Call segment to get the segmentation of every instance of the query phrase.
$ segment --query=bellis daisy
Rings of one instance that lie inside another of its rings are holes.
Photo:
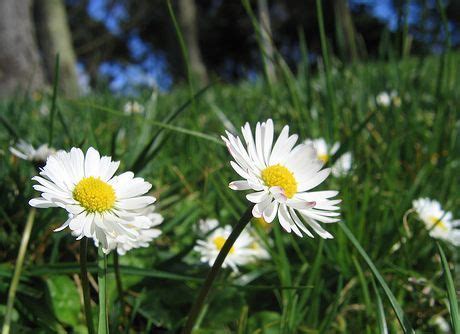
[[[48,144],[42,144],[36,149],[30,144],[21,139],[16,147],[11,146],[9,149],[12,154],[21,159],[26,160],[33,162],[45,162],[48,157],[57,151],[53,148],[48,147]]]
[[[335,154],[340,148],[340,143],[336,142],[331,147],[327,144],[326,140],[322,138],[316,139],[309,139],[305,141],[305,144],[312,145],[316,152],[317,158],[325,164],[330,160],[331,156]],[[346,175],[350,172],[352,163],[352,156],[350,152],[346,152],[339,157],[334,164],[331,169],[332,173],[335,177],[340,177]]]
[[[132,114],[139,114],[143,113],[144,109],[145,108],[136,101],[128,101],[124,106],[124,113],[129,115]]]
[[[116,249],[119,255],[124,255],[128,251],[135,248],[148,247],[150,242],[161,235],[161,231],[156,227],[162,223],[164,219],[161,214],[155,212],[155,205],[151,205],[146,208],[139,211],[139,215],[133,217],[127,220],[129,227],[135,229],[138,233],[137,238],[132,239],[124,235],[113,236],[110,234],[107,235],[108,250]],[[97,247],[98,245],[98,240],[94,240]]]
[[[391,103],[391,99],[390,95],[386,92],[381,92],[377,95],[376,100],[377,104],[380,106],[385,107],[389,107]]]
[[[110,157],[102,156],[93,148],[89,148],[85,155],[80,148],[73,148],[68,152],[60,151],[48,158],[45,165],[40,172],[40,176],[31,178],[39,183],[34,185],[34,189],[42,193],[41,197],[32,199],[29,204],[37,208],[60,207],[65,209],[69,214],[67,221],[55,231],[60,231],[67,227],[71,229],[73,235],[80,239],[85,236],[101,243],[104,252],[108,253],[110,249],[109,240],[128,240],[135,242],[139,237],[139,225],[146,226],[151,224],[151,219],[142,211],[156,200],[151,196],[143,196],[151,189],[151,184],[140,178],[135,178],[133,172],[126,172],[117,176],[114,175],[120,163],[112,161]]]
[[[222,266],[223,268],[230,267],[234,272],[238,272],[238,267],[242,266],[260,259],[264,259],[268,258],[268,254],[251,234],[244,229],[231,248],[224,261]],[[232,231],[232,227],[228,225],[224,227],[217,227],[203,240],[198,240],[194,250],[199,253],[201,262],[208,263],[210,267],[213,265],[218,255]]]
[[[460,226],[460,220],[453,220],[452,213],[443,210],[439,202],[426,198],[421,198],[413,201],[413,207],[422,221],[423,221],[427,230],[428,230],[431,237],[444,240],[456,246],[460,246],[460,229],[454,228]]]
[[[266,222],[271,223],[277,215],[280,223],[287,232],[293,232],[301,237],[304,233],[312,238],[314,236],[301,220],[305,221],[310,228],[323,238],[332,238],[331,234],[324,229],[318,222],[329,223],[337,222],[339,213],[334,211],[339,210],[337,204],[341,201],[329,199],[339,194],[337,191],[309,191],[324,181],[332,171],[328,168],[321,170],[323,163],[317,159],[315,149],[310,145],[302,144],[295,146],[298,136],[294,134],[289,136],[289,127],[285,126],[274,143],[274,126],[270,118],[267,122],[257,123],[254,137],[247,122],[242,129],[245,147],[239,137],[227,132],[227,137],[222,137],[235,161],[231,161],[231,166],[244,179],[232,182],[228,185],[234,190],[254,190],[245,197],[254,204],[252,211],[253,216],[257,218],[263,217]]]
[[[218,227],[219,223],[217,219],[213,219],[209,218],[207,219],[202,219],[199,221],[198,228],[198,232],[202,234],[206,234]]]
[[[389,93],[385,91],[379,93],[376,97],[376,101],[379,106],[387,108],[388,107],[389,107],[392,103],[394,107],[400,107],[401,105],[401,99],[398,95],[398,93],[394,90],[393,90]]]

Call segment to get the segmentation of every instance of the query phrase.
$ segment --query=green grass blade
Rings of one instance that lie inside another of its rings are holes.
[[[450,310],[450,314],[453,328],[455,334],[460,334],[460,322],[458,304],[454,283],[445,254],[440,244],[437,243],[438,250],[441,258],[441,262],[447,289],[447,294],[449,302]]]
[[[387,326],[385,314],[383,305],[382,300],[374,279],[372,279],[372,284],[376,298],[377,310],[377,316],[379,331],[382,334],[388,334],[388,326]]]
[[[340,228],[341,228],[368,265],[377,280],[382,287],[397,317],[401,327],[404,333],[415,333],[409,321],[405,315],[401,307],[382,276],[366,252],[359,243],[352,233],[344,223],[339,223]]]
[[[3,115],[0,115],[0,122],[3,125],[10,135],[10,136],[16,140],[18,140],[20,137],[18,133],[15,128],[11,125]]]
[[[55,73],[53,85],[53,91],[51,107],[50,111],[49,132],[48,144],[51,148],[52,145],[53,139],[54,124],[54,120],[56,109],[56,104],[58,87],[59,77],[59,65],[60,61],[59,52],[56,56],[55,65]]]

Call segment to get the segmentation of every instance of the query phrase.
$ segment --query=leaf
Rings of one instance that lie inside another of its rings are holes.
[[[446,257],[444,252],[442,248],[438,242],[437,244],[438,250],[441,258],[441,262],[447,290],[447,294],[449,302],[449,308],[452,324],[454,331],[454,333],[459,334],[460,332],[460,324],[458,304],[455,287]]]
[[[362,247],[352,233],[344,223],[339,223],[340,228],[341,228],[368,265],[377,280],[382,287],[397,317],[401,327],[405,333],[415,333],[409,321],[405,315],[401,307],[382,276],[379,272],[370,258]]]
[[[279,313],[268,311],[263,311],[257,313],[253,315],[249,318],[249,323],[250,333],[254,332],[258,329],[257,333],[264,334],[279,334],[279,327],[281,319],[281,315]]]
[[[75,327],[81,323],[82,318],[80,312],[81,312],[79,295],[76,287],[73,281],[68,276],[62,275],[57,276],[51,276],[46,279],[46,281],[49,291],[53,310],[58,320],[63,323]]]
[[[377,316],[379,331],[382,334],[388,334],[388,326],[387,326],[385,314],[383,304],[377,287],[373,278],[372,280],[372,285],[376,296],[377,312]]]

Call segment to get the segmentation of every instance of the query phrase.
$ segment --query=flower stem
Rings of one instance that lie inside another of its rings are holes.
[[[21,241],[17,259],[12,280],[8,293],[8,297],[5,316],[3,325],[2,330],[2,334],[8,334],[10,330],[11,321],[13,310],[14,303],[16,292],[19,282],[23,264],[26,251],[32,229],[34,222],[36,209],[32,208],[29,213],[24,230]]]
[[[84,303],[84,307],[87,329],[89,334],[94,334],[95,332],[93,324],[93,321],[91,309],[91,303],[89,285],[88,277],[87,272],[87,250],[88,240],[85,236],[80,243],[80,271],[82,286]]]
[[[113,256],[113,260],[115,276],[118,295],[121,311],[121,320],[123,327],[125,324],[125,313],[124,296],[122,283],[120,269],[119,260],[119,256],[115,249]]]
[[[243,215],[235,226],[224,244],[207,276],[205,281],[189,313],[187,321],[181,334],[190,334],[192,331],[208,294],[219,271],[225,259],[234,243],[249,222],[252,215],[250,207]]]
[[[107,305],[107,293],[106,295],[107,289],[106,281],[107,271],[107,257],[104,253],[100,244],[98,251],[98,278],[99,300],[99,315],[98,330],[98,334],[108,334],[109,332],[108,326]]]

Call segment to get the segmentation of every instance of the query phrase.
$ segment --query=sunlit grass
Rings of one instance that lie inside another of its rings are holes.
[[[27,201],[34,196],[29,179],[36,174],[34,165],[11,156],[8,147],[19,137],[37,146],[50,140],[56,149],[92,146],[122,162],[120,170],[133,170],[152,183],[159,210],[165,217],[162,236],[146,249],[135,250],[120,258],[126,309],[120,307],[111,257],[109,257],[107,284],[110,326],[115,333],[124,315],[132,331],[146,332],[160,328],[172,333],[180,328],[208,269],[192,250],[197,239],[196,226],[200,218],[217,218],[224,225],[234,225],[246,208],[246,198],[226,187],[235,177],[228,164],[229,156],[219,137],[225,129],[221,113],[237,129],[245,123],[273,118],[276,124],[287,124],[304,139],[323,137],[342,143],[338,155],[350,150],[354,156],[351,174],[340,178],[330,177],[323,188],[340,190],[342,218],[348,230],[332,224],[326,227],[336,237],[331,240],[300,238],[282,232],[278,223],[270,231],[258,230],[267,243],[272,259],[242,268],[240,276],[234,277],[226,270],[220,276],[199,319],[202,333],[253,333],[259,330],[266,333],[324,332],[373,333],[387,327],[390,333],[401,331],[400,322],[424,332],[434,332],[433,319],[439,315],[450,321],[446,296],[452,301],[452,283],[441,270],[448,267],[440,258],[436,244],[413,213],[409,214],[406,229],[402,219],[416,197],[435,197],[458,218],[460,214],[459,140],[459,56],[451,53],[449,67],[439,89],[437,77],[441,59],[437,57],[342,67],[331,64],[330,75],[337,113],[331,123],[329,94],[324,74],[321,70],[312,77],[286,75],[273,85],[243,82],[236,85],[214,84],[191,99],[188,87],[153,96],[147,90],[136,99],[145,109],[144,113],[128,115],[122,111],[127,99],[107,93],[95,93],[78,100],[67,100],[58,96],[54,116],[43,116],[39,111],[43,105],[51,109],[53,93],[45,93],[40,101],[21,98],[1,102],[0,112],[3,129],[0,133],[0,295],[5,302],[28,211]],[[78,277],[79,244],[66,233],[51,233],[65,218],[65,213],[48,208],[37,213],[12,314],[12,333],[29,328],[58,331],[63,328],[81,330],[84,320],[81,283]],[[94,284],[97,279],[97,249],[89,242],[88,263],[92,299],[97,302]],[[401,100],[401,106],[380,107],[375,100],[378,92],[396,90]],[[446,243],[442,247],[448,261],[457,261],[456,250]],[[347,235],[349,229],[356,239],[351,242]]]

